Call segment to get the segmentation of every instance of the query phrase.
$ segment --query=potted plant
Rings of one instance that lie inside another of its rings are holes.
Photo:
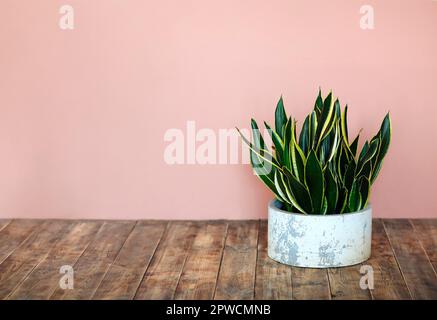
[[[274,129],[264,122],[272,142],[272,152],[268,148],[255,120],[251,120],[252,134],[252,143],[240,133],[244,142],[249,146],[251,163],[255,173],[266,186],[274,193],[275,197],[268,205],[268,256],[276,261],[293,266],[321,268],[336,267],[357,264],[369,259],[371,251],[371,237],[372,211],[369,201],[370,189],[379,173],[391,139],[391,125],[389,113],[385,116],[379,131],[370,141],[366,141],[358,153],[359,133],[351,143],[348,136],[347,115],[347,104],[342,112],[339,100],[334,98],[331,91],[323,100],[320,90],[314,108],[303,123],[298,137],[297,130],[297,122],[291,117],[287,117],[281,96],[276,108]]]

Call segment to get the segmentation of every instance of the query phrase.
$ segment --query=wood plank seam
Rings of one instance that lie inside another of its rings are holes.
[[[408,219],[408,221],[412,227],[414,231],[415,236],[420,245],[422,249],[425,253],[425,255],[427,258],[431,266],[434,271],[434,273],[437,279],[437,272],[428,254],[427,250],[425,250],[425,248],[420,238],[417,237],[416,234],[418,232],[414,224],[415,223],[412,223],[411,219]]]
[[[187,249],[187,253],[185,257],[183,262],[182,267],[180,270],[178,279],[174,288],[174,293],[173,291],[172,298],[170,299],[174,300],[176,293],[176,291],[180,281],[180,279],[184,270],[186,263],[186,262],[188,258],[194,242],[195,237],[193,237],[193,238],[190,242],[189,246]],[[199,232],[199,230],[196,231]]]
[[[403,279],[406,286],[411,297],[411,299],[413,299],[413,295],[409,286],[399,262],[392,244],[391,238],[390,238],[386,228],[385,221],[385,219],[382,219],[382,223],[384,230],[386,234],[391,248],[397,264]]]
[[[146,276],[150,266],[155,256],[156,251],[162,246],[162,243],[168,233],[170,226],[172,223],[172,221],[169,221],[166,225],[164,230],[160,238],[158,243],[155,248],[153,252],[153,254],[141,278],[133,296],[133,300],[136,300],[138,292]]]
[[[0,265],[10,257],[15,251],[16,250],[22,246],[35,232],[41,227],[42,223],[37,225],[32,229],[33,230],[29,232],[28,236],[23,239],[20,243],[20,244],[15,247],[4,259],[0,261]]]
[[[81,252],[78,256],[74,262],[72,266],[72,267],[74,271],[74,266],[76,265],[79,260],[83,255],[91,244],[94,239],[94,237],[98,234],[102,227],[104,223],[103,221],[100,225],[100,226],[96,232],[96,234],[90,239],[88,243]],[[54,295],[58,288],[56,287],[54,287],[52,292],[50,294],[48,300],[50,300],[53,295]]]
[[[223,260],[224,250],[226,245],[227,237],[228,237],[229,223],[227,223],[226,228],[225,235],[223,243],[223,247],[221,253],[221,257],[217,273],[215,283],[214,291],[212,296],[212,300],[214,300],[215,299],[217,287],[218,279],[221,269]]]
[[[100,226],[96,233],[92,239],[90,239],[89,243],[86,245],[84,249],[81,253],[77,258],[75,262],[72,267],[74,271],[74,269],[79,261],[80,261],[80,259],[84,254],[87,250],[89,246],[93,243],[94,240],[101,231],[106,222],[103,222]],[[50,301],[58,289],[56,286],[51,294],[50,294],[49,299]]]
[[[105,277],[107,273],[110,269],[113,264],[117,259],[122,249],[125,245],[127,241],[131,235],[138,223],[136,220],[132,227],[127,236],[124,240],[123,243],[118,250],[116,256],[115,254],[114,259],[112,262],[108,263],[108,265],[105,271],[98,284],[95,288],[89,300],[92,300],[97,291]]]
[[[9,293],[5,298],[6,301],[21,285],[29,276],[47,257],[53,248],[55,248],[57,244],[61,239],[59,236],[55,241],[50,249],[38,262],[37,264],[33,266],[29,272],[23,277]],[[66,224],[59,232],[61,233],[66,229],[68,229],[69,225]]]
[[[14,220],[9,220],[4,226],[0,228],[0,232],[10,224],[12,224],[10,223]]]
[[[5,298],[4,300],[9,300],[9,297],[13,295],[18,289],[21,285],[38,266],[46,259],[48,255],[51,250],[50,250],[29,272],[24,278],[19,281],[19,282],[11,291]],[[56,245],[57,241],[55,244]]]
[[[162,233],[157,244],[156,245],[153,251],[150,259],[147,266],[144,269],[144,271],[141,277],[137,287],[135,291],[132,299],[136,299],[135,298],[140,287],[142,282],[143,282],[144,278],[146,275],[152,260],[154,256],[157,249],[161,243],[163,238],[166,233],[168,228],[169,223],[168,221],[165,225],[164,231]]]
[[[256,270],[256,262],[258,231],[258,220],[238,220],[230,222],[224,251],[222,263],[218,278],[216,291],[214,299],[225,299],[248,300],[253,299],[253,283]]]
[[[183,267],[182,272],[177,285],[174,299],[180,300],[189,299],[193,299],[208,300],[213,298],[215,289],[217,284],[217,277],[223,253],[228,226],[228,222],[224,220],[202,221],[197,234],[194,238],[191,249],[188,253],[186,262]]]
[[[325,275],[327,279],[328,287],[329,296],[329,300],[332,300],[333,298],[331,288],[330,277],[329,279],[328,269],[326,269],[326,271]]]

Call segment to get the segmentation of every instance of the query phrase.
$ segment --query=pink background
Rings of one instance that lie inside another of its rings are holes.
[[[166,165],[163,159],[165,131],[169,128],[184,129],[188,120],[196,121],[197,128],[218,128],[248,127],[250,117],[271,122],[276,101],[283,94],[287,110],[300,120],[311,109],[319,86],[327,91],[332,88],[341,101],[349,104],[350,130],[353,135],[362,127],[367,138],[375,133],[385,113],[391,110],[393,125],[393,142],[380,176],[373,188],[374,215],[381,217],[437,217],[437,142],[437,1],[427,0],[334,1],[248,0],[70,0],[0,0],[0,217],[79,218],[175,218],[179,219],[252,218],[266,217],[266,204],[271,195],[245,165]],[[70,3],[75,9],[75,30],[65,32],[58,27],[59,6]],[[360,5],[373,4],[375,11],[375,30],[360,30]]]

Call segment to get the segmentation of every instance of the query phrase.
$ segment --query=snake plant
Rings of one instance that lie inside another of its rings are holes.
[[[255,120],[251,119],[252,135],[252,143],[237,129],[250,150],[250,161],[255,173],[260,179],[274,194],[284,210],[291,212],[299,212],[305,214],[330,214],[355,212],[367,207],[371,187],[379,173],[385,156],[388,150],[391,138],[391,124],[389,112],[384,118],[379,131],[370,141],[366,141],[358,153],[358,145],[360,133],[350,142],[348,134],[347,117],[348,107],[341,108],[339,100],[334,98],[331,91],[323,100],[320,90],[314,108],[310,114],[306,117],[298,137],[296,120],[286,115],[282,97],[280,98],[275,111],[275,125],[273,130],[268,123],[264,122],[272,142],[272,151],[268,148]]]

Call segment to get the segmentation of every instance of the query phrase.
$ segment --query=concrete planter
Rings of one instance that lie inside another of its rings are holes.
[[[284,264],[300,267],[323,268],[347,266],[360,263],[370,258],[371,246],[372,212],[370,205],[362,211],[352,213],[329,215],[307,215],[288,212],[278,209],[276,199],[269,203],[268,211],[269,215],[268,226],[268,254],[270,258]]]

